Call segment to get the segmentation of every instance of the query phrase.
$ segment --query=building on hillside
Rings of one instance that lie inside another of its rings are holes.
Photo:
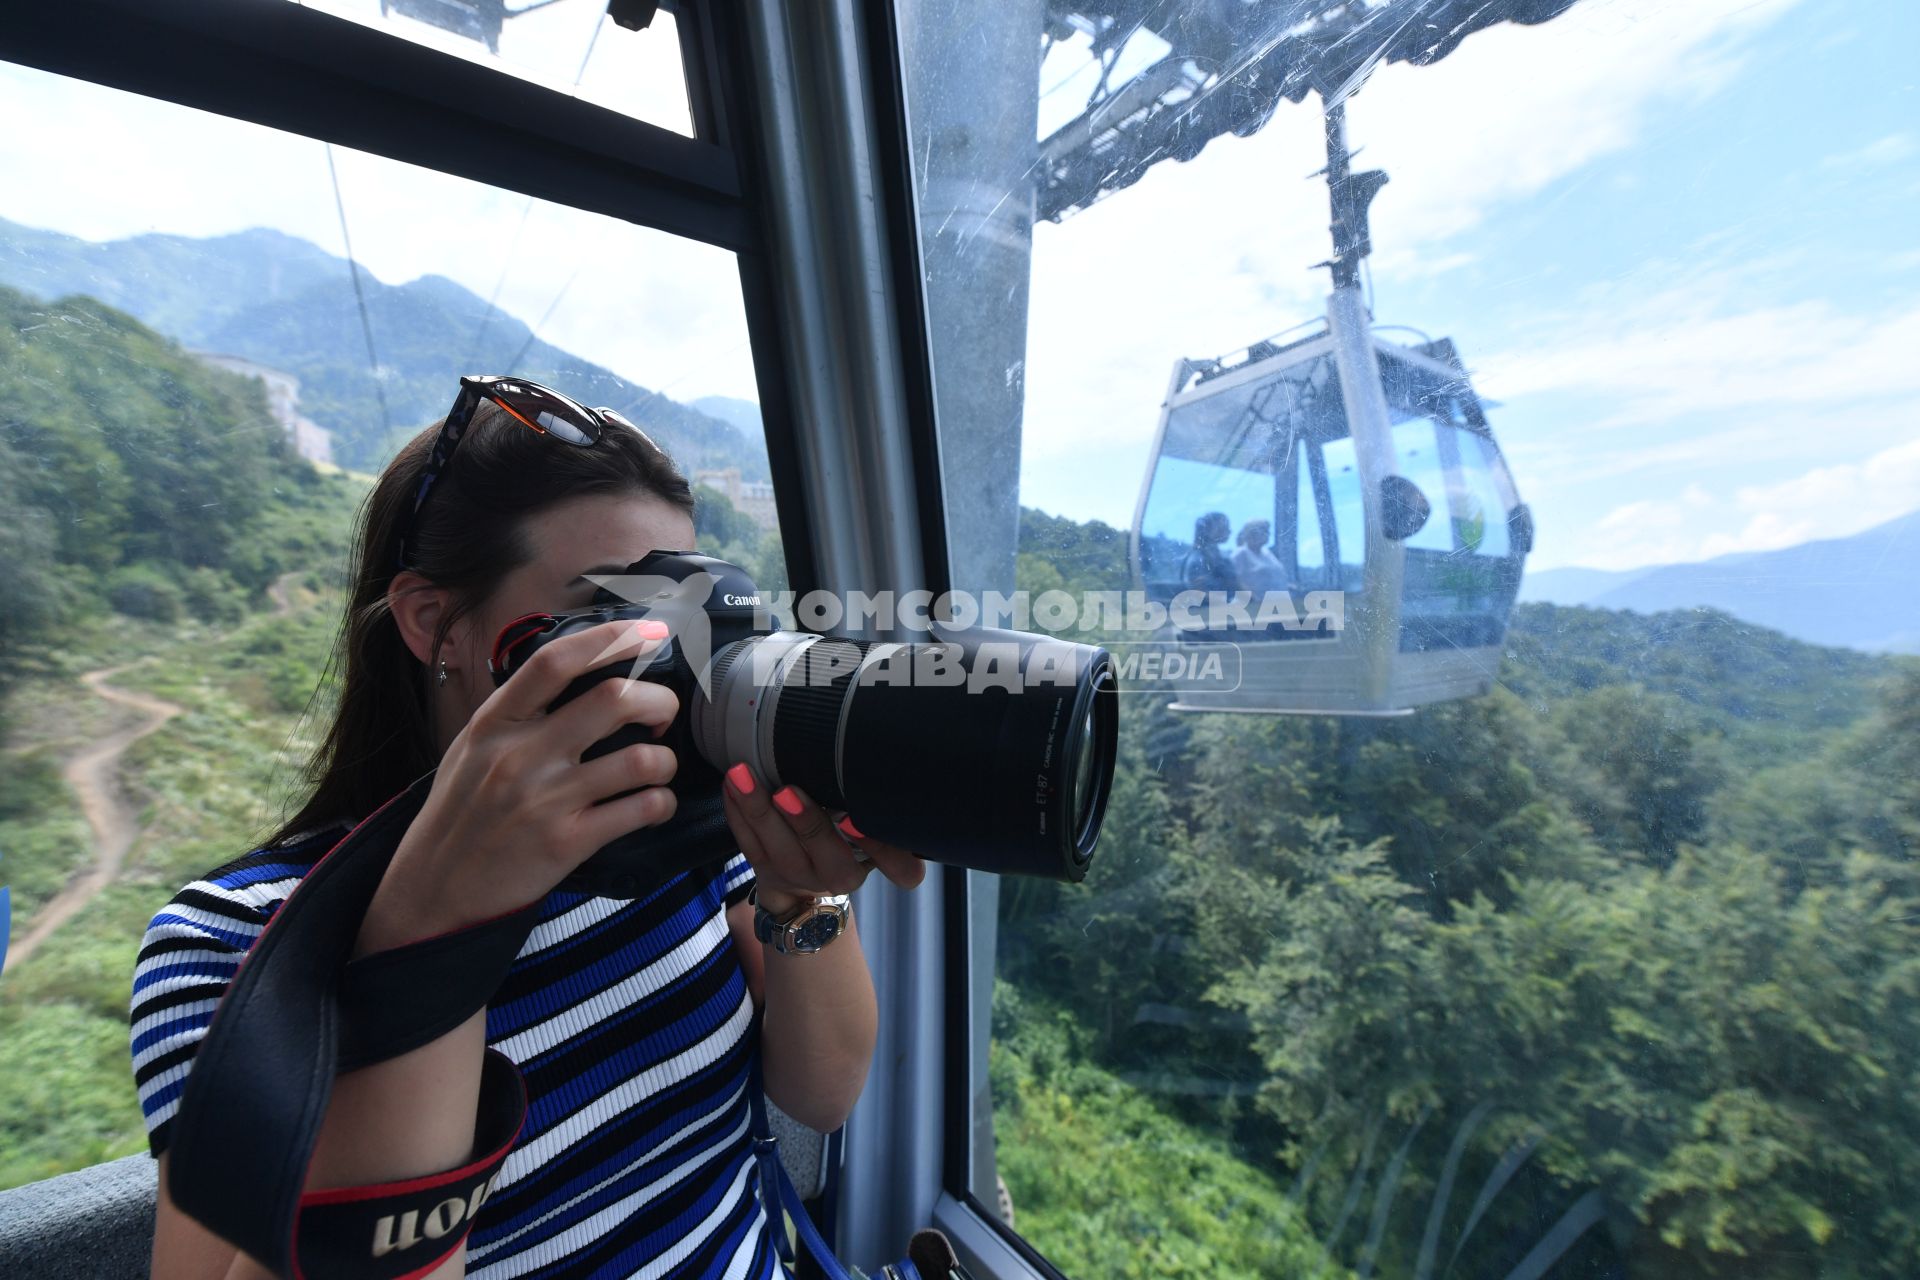
[[[723,469],[698,469],[693,478],[694,485],[704,485],[722,494],[735,509],[748,516],[764,531],[777,528],[777,516],[772,483],[760,481],[743,481],[737,466]]]
[[[247,377],[257,378],[264,383],[270,412],[290,436],[299,455],[316,463],[333,464],[331,433],[298,412],[300,382],[294,375],[238,356],[211,352],[189,352],[204,364]]]

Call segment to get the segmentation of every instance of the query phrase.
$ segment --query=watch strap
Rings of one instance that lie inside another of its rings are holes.
[[[813,954],[822,948],[801,948],[789,946],[787,940],[794,925],[805,920],[824,905],[831,905],[837,909],[842,921],[842,928],[829,943],[845,931],[844,926],[851,913],[851,902],[848,895],[831,895],[804,902],[784,918],[775,915],[759,904],[756,885],[747,898],[754,908],[753,925],[756,938],[764,944],[771,945],[781,954]]]
[[[776,944],[777,940],[784,936],[785,922],[761,905],[757,896],[757,885],[749,889],[747,900],[753,911],[753,928],[756,939],[765,944]]]

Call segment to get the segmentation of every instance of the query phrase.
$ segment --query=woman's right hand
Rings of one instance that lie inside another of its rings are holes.
[[[595,626],[545,645],[482,703],[442,756],[427,799],[402,839],[363,924],[355,955],[369,954],[504,915],[542,897],[595,851],[621,835],[668,820],[678,803],[667,786],[678,764],[670,747],[639,743],[581,763],[582,751],[627,723],[665,729],[678,711],[678,696],[661,684],[626,677],[604,680],[549,715],[547,708],[576,677],[616,661],[647,657],[664,643],[668,627],[656,620],[624,620]]]

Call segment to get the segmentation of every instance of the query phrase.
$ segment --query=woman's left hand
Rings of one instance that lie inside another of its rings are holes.
[[[728,769],[723,785],[723,801],[732,832],[756,873],[758,901],[775,915],[784,914],[782,908],[810,898],[854,892],[875,868],[902,889],[913,889],[924,879],[925,862],[908,851],[861,834],[848,815],[836,822],[822,807],[792,785],[770,794],[765,784],[743,763]]]

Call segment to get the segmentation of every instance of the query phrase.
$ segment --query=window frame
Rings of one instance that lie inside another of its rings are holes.
[[[0,60],[398,160],[727,249],[736,255],[790,580],[797,591],[858,585],[946,591],[950,581],[929,334],[896,14],[890,0],[823,0],[798,17],[780,0],[663,0],[677,22],[695,137],[686,137],[515,76],[319,10],[265,0],[66,0],[15,6],[0,33]],[[1060,1274],[1017,1238],[999,1235],[965,1185],[968,1065],[946,1048],[968,1044],[967,1005],[940,997],[968,993],[966,871],[937,866],[913,896],[879,883],[861,891],[859,908],[890,1038],[842,1143],[857,1179],[838,1190],[838,1249],[864,1263],[897,1255],[911,1230],[932,1218],[950,1231],[980,1278]],[[796,316],[852,296],[876,300],[867,369],[825,371],[794,332]],[[782,182],[782,165],[869,222],[866,241],[807,210]],[[839,279],[793,247],[822,224],[841,240],[858,278]],[[810,149],[802,169],[796,141],[821,144],[820,117],[826,112],[826,163]],[[869,415],[827,416],[822,403],[869,409]],[[857,1194],[863,1185],[901,1190],[878,1198]]]
[[[751,211],[728,135],[706,4],[670,4],[678,25],[693,29],[681,46],[693,121],[702,136],[690,138],[481,64],[286,0],[173,0],[159,7],[123,0],[65,0],[17,7],[0,33],[0,59],[349,147],[742,252],[755,248]]]

